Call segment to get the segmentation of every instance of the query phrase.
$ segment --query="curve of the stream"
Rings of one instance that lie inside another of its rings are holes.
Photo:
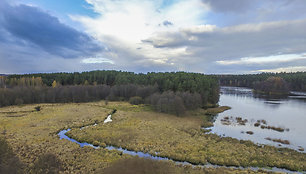
[[[251,167],[243,168],[245,167],[227,166],[217,165],[209,163],[205,164],[200,164],[196,165],[186,161],[183,162],[168,158],[164,157],[160,157],[156,155],[155,156],[148,153],[138,152],[126,149],[124,149],[120,147],[110,146],[106,146],[105,148],[109,150],[117,150],[123,153],[124,154],[128,154],[133,156],[137,156],[154,160],[161,160],[170,161],[174,162],[179,165],[190,165],[193,167],[202,167],[206,168],[211,167],[216,168],[221,167],[235,169],[249,169],[254,171],[263,170],[267,171],[267,172],[271,171],[272,172],[277,172],[294,173],[301,174],[305,172],[290,171],[290,170],[274,167],[273,167],[269,169],[267,168]],[[96,149],[100,148],[100,146],[96,146],[92,144],[85,142],[79,142],[76,140],[67,136],[66,133],[70,131],[72,129],[64,129],[59,132],[58,135],[60,139],[65,139],[78,144],[81,146],[79,147],[89,146]],[[80,127],[80,129],[83,129],[90,126],[95,126],[98,124],[96,123],[93,124],[88,126]],[[108,115],[107,120],[111,119],[111,115]],[[103,122],[105,123],[103,124],[108,123],[112,121],[106,121],[108,122]]]

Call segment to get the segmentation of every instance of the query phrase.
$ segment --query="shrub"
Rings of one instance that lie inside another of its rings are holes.
[[[0,137],[0,173],[6,173],[15,174],[22,173],[22,169],[23,165],[20,161],[18,157],[14,154],[11,148],[4,137]]]
[[[122,173],[127,174],[164,174],[175,173],[174,169],[165,162],[158,161],[154,161],[149,159],[145,159],[137,157],[133,157],[135,158],[132,158],[120,160],[114,163],[109,167],[104,170],[103,173],[108,174],[118,174]]]
[[[166,113],[174,114],[178,115],[182,115],[184,114],[186,109],[185,108],[184,103],[181,97],[177,96],[174,92],[170,91],[168,91],[161,94],[156,93],[151,96],[150,97],[147,102],[152,105],[153,105],[156,111]]]
[[[129,103],[134,104],[132,105],[137,105],[145,103],[144,102],[142,98],[138,96],[134,96],[136,97],[132,97],[129,99]]]
[[[36,111],[40,111],[41,110],[41,106],[36,106],[35,109]]]
[[[63,170],[61,162],[54,154],[48,153],[47,154],[41,155],[35,162],[33,167],[32,172],[38,174],[56,174]]]

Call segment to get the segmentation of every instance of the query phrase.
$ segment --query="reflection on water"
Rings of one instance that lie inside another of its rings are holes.
[[[295,173],[301,173],[287,170],[281,168],[273,167],[270,169],[264,168],[264,169],[256,167],[249,167],[243,168],[245,167],[227,166],[215,165],[210,163],[204,164],[195,164],[185,161],[178,161],[174,159],[163,157],[157,156],[160,155],[156,151],[154,155],[147,153],[125,149],[120,147],[110,146],[106,146],[105,148],[109,150],[117,150],[123,153],[124,154],[128,154],[133,156],[137,156],[154,160],[172,161],[179,165],[206,168],[210,167],[211,168],[216,168],[223,167],[235,169],[248,169],[253,171],[264,170],[268,172],[274,172]],[[58,134],[59,138],[61,139],[65,139],[78,144],[80,147],[89,146],[96,149],[98,149],[101,147],[85,142],[80,142],[74,139],[67,136],[66,133],[70,131],[72,129],[64,129],[66,130],[61,130]],[[88,126],[95,126],[98,124],[94,124]],[[84,127],[81,127],[80,130],[83,130]]]
[[[306,93],[294,92],[289,96],[272,96],[253,94],[252,90],[247,88],[233,87],[221,87],[221,94],[219,104],[223,106],[229,106],[233,108],[218,115],[214,123],[214,127],[211,128],[213,133],[216,133],[223,136],[228,136],[241,139],[254,141],[256,143],[273,145],[279,147],[285,147],[292,148],[297,150],[302,148],[306,149],[306,140],[305,136],[306,130]],[[234,118],[239,117],[249,120],[244,125],[240,124],[222,124],[222,120],[226,117],[230,117]],[[269,141],[268,138],[273,139],[287,140],[291,143],[288,145],[277,142]],[[263,126],[254,126],[258,120],[265,120],[267,123]],[[266,129],[267,126],[284,129],[289,129],[289,131],[276,131],[272,129]],[[252,134],[247,134],[248,130],[254,133]]]

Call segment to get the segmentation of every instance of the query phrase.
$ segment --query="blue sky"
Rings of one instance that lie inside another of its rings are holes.
[[[18,1],[15,1],[21,4],[33,5],[39,7],[37,8],[42,8],[48,11],[56,12],[56,13],[64,15],[75,14],[91,16],[93,17],[97,15],[98,14],[94,12],[93,9],[92,5],[88,4],[86,1],[82,0],[22,0]]]
[[[9,0],[0,0],[0,73],[68,72],[97,70],[98,69],[110,69],[139,72],[162,71],[183,71],[207,73],[224,73],[228,74],[291,71],[306,71],[306,2],[302,0],[205,0]]]

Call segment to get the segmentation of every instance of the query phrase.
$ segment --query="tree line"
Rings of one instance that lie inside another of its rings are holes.
[[[6,77],[4,76],[0,76],[0,88],[1,88],[5,87],[6,81]]]
[[[215,75],[216,79],[217,77],[221,86],[233,86],[254,88],[258,87],[258,84],[267,80],[271,77],[278,77],[283,79],[288,85],[289,90],[296,91],[306,91],[306,72],[301,72],[287,73],[284,72],[280,73],[268,73],[254,74],[234,75]]]
[[[161,94],[157,86],[143,86],[131,84],[125,85],[117,85],[113,86],[105,85],[83,85],[65,86],[51,87],[45,86],[21,87],[17,86],[12,88],[0,88],[0,107],[12,105],[18,105],[36,103],[66,103],[73,102],[77,103],[103,100],[110,101],[128,101],[132,104],[147,104],[152,105],[155,110],[159,112],[169,113],[178,115],[182,115],[185,111],[203,107],[203,103],[201,95],[199,93],[181,92],[166,91]]]
[[[148,86],[152,86],[157,85],[160,92],[171,91],[175,92],[180,91],[188,91],[192,93],[196,92],[200,94],[205,102],[213,103],[217,103],[219,99],[219,85],[217,80],[214,76],[209,76],[198,73],[175,72],[157,73],[153,72],[145,74],[141,73],[137,74],[132,72],[127,72],[108,70],[110,71],[105,70],[103,71],[96,71],[77,73],[79,72],[71,73],[47,73],[37,74],[15,75],[11,75],[7,77],[6,82],[7,85],[15,83],[10,81],[15,81],[22,78],[41,78],[43,84],[51,87],[55,80],[57,84],[62,86],[71,85],[107,85],[111,86],[128,84],[132,84]]]
[[[276,77],[272,76],[270,77],[264,81],[260,82],[256,82],[254,85],[254,89],[256,93],[262,93],[276,95],[288,95],[290,92],[288,84],[283,78],[279,77]]]
[[[17,105],[35,103],[56,103],[79,102],[85,102],[102,100],[119,101],[128,101],[133,104],[151,104],[156,111],[181,115],[187,110],[195,109],[201,107],[215,106],[218,102],[219,98],[219,87],[217,78],[196,73],[175,72],[169,73],[159,73],[137,74],[128,72],[114,71],[92,71],[94,72],[74,73],[35,74],[21,75],[12,75],[2,78],[2,88],[0,88],[0,106]]]

